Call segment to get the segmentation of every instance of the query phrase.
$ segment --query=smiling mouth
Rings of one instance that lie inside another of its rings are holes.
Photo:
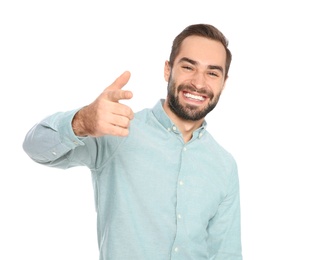
[[[205,100],[206,98],[206,96],[203,96],[190,93],[186,92],[183,92],[183,95],[187,98],[194,101],[200,101],[200,102]]]

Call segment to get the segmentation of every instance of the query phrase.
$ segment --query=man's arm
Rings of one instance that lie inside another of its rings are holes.
[[[240,206],[239,183],[236,164],[234,162],[234,165],[229,183],[229,187],[227,195],[219,206],[217,213],[210,221],[208,227],[208,248],[210,260],[242,260],[241,239],[240,214]]]
[[[121,89],[128,81],[130,77],[130,72],[125,72],[120,76],[108,87],[104,90],[96,100],[89,105],[77,110],[66,112],[60,112],[46,118],[32,128],[27,134],[23,143],[23,149],[34,161],[51,166],[66,168],[78,165],[88,164],[91,156],[96,156],[92,152],[96,150],[93,146],[95,142],[86,140],[88,136],[97,137],[107,135],[124,136],[128,135],[130,122],[134,115],[131,109],[127,106],[118,102],[119,100],[132,98],[132,93]],[[74,149],[86,145],[87,149]],[[74,152],[73,160],[68,160],[67,156],[71,157]]]

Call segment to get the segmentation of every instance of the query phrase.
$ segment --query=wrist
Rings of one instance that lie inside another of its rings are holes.
[[[77,112],[74,116],[72,120],[72,127],[73,131],[76,136],[85,137],[88,135],[87,130],[86,132],[83,118],[82,113],[83,108]]]

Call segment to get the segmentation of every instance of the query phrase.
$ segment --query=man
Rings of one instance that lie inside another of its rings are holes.
[[[239,183],[235,159],[215,141],[207,131],[205,117],[216,105],[227,80],[231,59],[228,43],[223,34],[213,26],[205,24],[195,24],[184,29],[174,40],[169,60],[165,62],[164,77],[168,84],[167,98],[158,101],[154,107],[135,113],[127,106],[117,101],[133,98],[131,91],[122,90],[131,76],[127,70],[100,94],[94,102],[80,109],[66,112],[60,112],[46,118],[32,128],[26,136],[23,146],[28,155],[37,162],[46,165],[65,169],[76,166],[87,166],[92,172],[97,213],[97,226],[100,260],[164,260],[168,259],[199,260],[205,259],[222,260],[241,260]]]

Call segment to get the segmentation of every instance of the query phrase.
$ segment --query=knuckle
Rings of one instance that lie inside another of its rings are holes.
[[[115,126],[115,128],[114,126],[111,134],[117,136],[127,136],[129,134],[129,130],[126,128]]]
[[[111,90],[106,92],[107,98],[109,100],[110,100],[114,101],[119,99],[118,95],[119,97],[119,95],[117,91]]]
[[[126,117],[121,117],[119,120],[118,125],[122,127],[126,127],[125,128],[129,126],[130,122],[130,120]]]

